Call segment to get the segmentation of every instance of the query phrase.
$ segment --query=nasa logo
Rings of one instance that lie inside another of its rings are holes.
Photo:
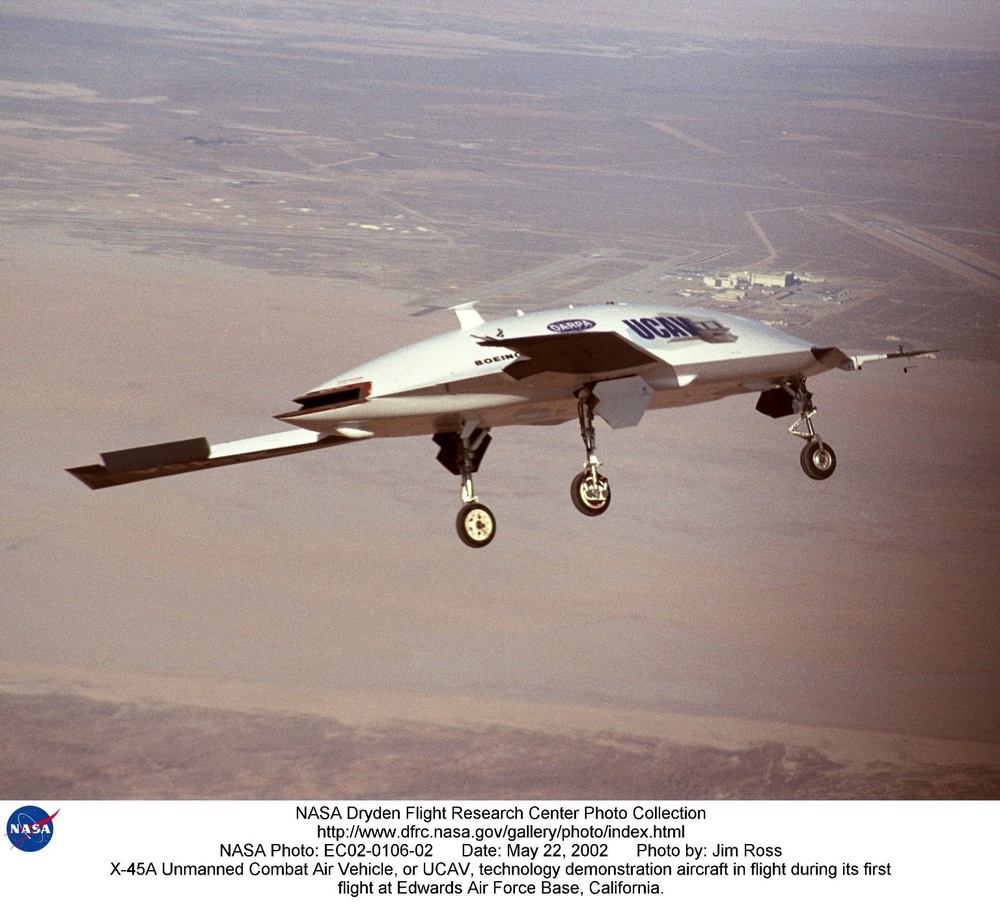
[[[554,322],[547,326],[548,330],[558,333],[567,333],[583,331],[593,328],[597,324],[593,321],[584,319],[573,319]]]
[[[35,852],[41,850],[51,841],[53,834],[53,820],[60,810],[58,810],[50,816],[41,807],[26,805],[14,811],[7,820],[8,829],[6,837],[14,848],[27,852]]]

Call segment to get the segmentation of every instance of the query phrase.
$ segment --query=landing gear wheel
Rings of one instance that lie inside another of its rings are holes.
[[[836,467],[836,456],[832,448],[828,445],[819,441],[813,440],[806,444],[801,453],[800,458],[801,465],[806,475],[815,480],[825,480],[832,475]]]
[[[578,511],[588,516],[598,516],[607,510],[611,501],[611,491],[607,478],[600,474],[596,474],[596,486],[591,482],[590,473],[585,471],[578,474],[573,480],[571,486],[571,496],[573,504]]]
[[[496,524],[494,515],[484,504],[473,502],[463,506],[459,512],[456,521],[456,526],[459,537],[466,545],[475,548],[485,547],[492,541],[496,530]]]

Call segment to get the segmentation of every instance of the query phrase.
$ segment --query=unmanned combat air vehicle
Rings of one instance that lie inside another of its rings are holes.
[[[596,455],[595,416],[615,429],[637,425],[647,410],[692,405],[734,395],[757,394],[757,410],[773,418],[796,417],[788,432],[805,440],[799,461],[805,474],[816,481],[828,478],[836,469],[836,454],[814,427],[815,409],[806,379],[832,369],[857,370],[870,360],[923,356],[932,350],[852,356],[835,347],[820,347],[752,319],[702,309],[610,304],[544,311],[485,321],[471,302],[454,307],[461,328],[398,349],[335,377],[294,399],[296,407],[276,417],[296,429],[220,444],[198,438],[103,453],[102,464],[67,469],[92,489],[358,442],[378,437],[430,436],[439,449],[436,459],[461,480],[457,530],[462,542],[474,548],[488,545],[496,532],[495,516],[474,492],[473,481],[496,428],[514,425],[555,425],[577,419],[586,454],[583,468],[573,479],[569,491],[574,506],[586,516],[599,516],[611,505],[611,488]]]

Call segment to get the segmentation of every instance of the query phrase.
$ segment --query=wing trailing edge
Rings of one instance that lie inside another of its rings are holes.
[[[889,359],[931,357],[940,350],[919,350],[905,351],[901,348],[897,351],[884,353],[857,355],[850,355],[837,347],[814,347],[812,351],[813,355],[821,364],[829,369],[836,368],[848,371],[860,370],[865,363]]]
[[[325,435],[306,430],[293,430],[241,440],[212,445],[203,437],[114,451],[100,454],[103,463],[66,469],[71,474],[92,489],[99,489],[216,467],[250,462],[334,446],[370,436],[366,431],[344,430],[342,435]]]

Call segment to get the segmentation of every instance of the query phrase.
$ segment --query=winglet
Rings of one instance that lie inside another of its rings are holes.
[[[474,307],[479,301],[471,301],[450,307],[450,311],[455,312],[459,320],[462,330],[478,327],[484,323],[483,319]]]

